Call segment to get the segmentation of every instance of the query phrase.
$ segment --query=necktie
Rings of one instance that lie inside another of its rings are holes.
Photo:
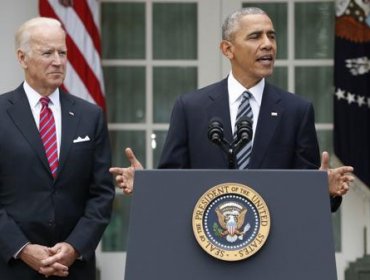
[[[253,121],[253,113],[250,105],[249,100],[251,96],[251,93],[247,91],[243,92],[243,93],[241,102],[238,108],[238,109],[236,120],[236,124],[242,116],[245,116],[249,118]],[[236,155],[236,162],[239,170],[240,169],[247,169],[249,164],[251,152],[252,150],[252,141],[249,141]],[[235,130],[234,137],[236,137],[236,128]]]
[[[52,111],[48,106],[50,99],[47,97],[42,97],[40,100],[42,106],[40,114],[39,132],[43,143],[51,172],[54,178],[56,177],[58,165],[58,158],[57,143],[56,130],[55,123]]]

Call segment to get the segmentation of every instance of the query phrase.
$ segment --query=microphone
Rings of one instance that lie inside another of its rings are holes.
[[[237,141],[242,141],[242,143],[247,143],[251,140],[253,136],[253,132],[252,123],[253,123],[251,119],[245,116],[243,116],[237,121],[236,125],[236,129]]]
[[[224,133],[222,121],[221,119],[216,117],[212,118],[208,126],[208,130],[207,135],[209,140],[213,143],[219,146],[226,153],[228,161],[229,168],[232,169],[237,168],[235,163],[236,159],[236,154],[251,140],[253,135],[252,120],[244,115],[237,121],[236,126],[236,138],[230,144],[224,137]]]
[[[228,160],[228,164],[230,169],[234,169],[235,167],[235,156],[233,146],[224,138],[224,134],[223,125],[221,119],[220,119],[216,117],[212,118],[208,126],[208,139],[213,143],[217,145],[226,153]]]
[[[242,116],[236,123],[236,138],[233,143],[233,148],[235,156],[246,144],[252,140],[253,132],[252,124],[252,120],[246,116]]]
[[[224,142],[224,137],[223,124],[222,124],[220,119],[218,118],[212,118],[209,124],[208,129],[208,137],[211,142],[216,144],[219,145]]]

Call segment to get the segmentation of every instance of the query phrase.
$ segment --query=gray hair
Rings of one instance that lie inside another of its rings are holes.
[[[233,34],[234,33],[241,18],[246,15],[250,15],[263,14],[267,15],[267,13],[261,9],[256,7],[245,7],[247,8],[240,9],[236,11],[235,11],[226,18],[223,25],[222,26],[222,39],[225,40],[232,40]]]
[[[20,49],[21,50],[27,53],[29,53],[31,49],[30,45],[30,41],[32,33],[32,30],[38,28],[45,26],[56,26],[62,28],[62,24],[57,20],[52,18],[42,17],[36,17],[27,21],[20,26],[15,35],[15,47],[16,51]]]

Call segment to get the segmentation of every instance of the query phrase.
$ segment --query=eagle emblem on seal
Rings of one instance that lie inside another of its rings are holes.
[[[214,222],[213,229],[216,236],[224,238],[229,242],[233,243],[237,240],[243,240],[245,234],[251,227],[248,222],[243,228],[245,222],[245,218],[247,213],[247,209],[242,205],[236,202],[225,202],[215,209],[217,216],[218,220],[218,224]]]

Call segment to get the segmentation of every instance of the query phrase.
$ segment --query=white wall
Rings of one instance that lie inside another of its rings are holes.
[[[23,72],[18,63],[15,52],[14,41],[14,35],[18,27],[25,21],[33,17],[38,15],[38,0],[8,0],[6,1],[2,0],[0,8],[0,33],[1,37],[0,60],[0,93],[4,93],[17,87],[23,80]]]
[[[367,246],[366,250],[367,254],[370,254],[370,192],[368,188],[364,186],[359,182],[355,184],[344,198],[341,208],[342,220],[341,231],[342,229],[342,252],[336,254],[336,259],[338,275],[338,280],[345,280],[344,275],[345,269],[347,269],[350,263],[354,262],[357,259],[363,257],[365,249],[364,247],[365,243],[364,238],[364,227],[367,227]]]

